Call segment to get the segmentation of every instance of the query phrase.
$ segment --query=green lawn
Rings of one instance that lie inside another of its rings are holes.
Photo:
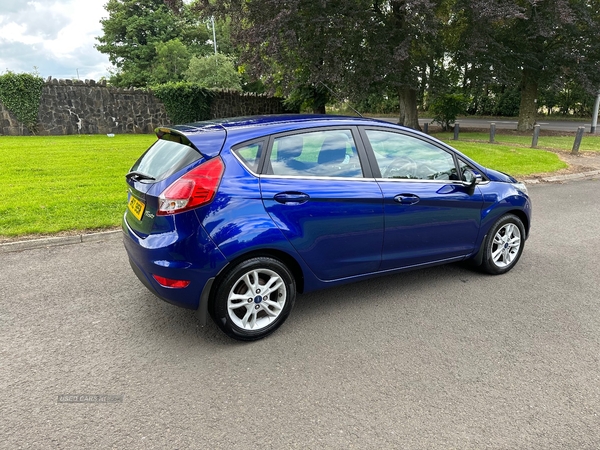
[[[3,200],[0,205],[0,236],[13,236],[31,234],[46,234],[69,230],[94,230],[118,226],[126,204],[127,191],[124,176],[133,163],[156,138],[152,135],[117,135],[112,138],[103,135],[85,136],[29,137],[0,137],[0,183]]]
[[[99,230],[118,226],[126,206],[127,191],[124,175],[139,156],[155,139],[155,135],[117,135],[112,138],[102,135],[83,136],[29,137],[14,137],[0,136],[0,184],[3,200],[0,206],[0,238],[26,235],[49,234],[65,231]],[[450,141],[450,144],[482,164],[521,177],[537,173],[556,171],[567,166],[554,153],[512,145],[487,144],[483,142]],[[473,135],[461,135],[461,139],[473,139]],[[498,135],[498,142],[505,136]]]
[[[562,151],[571,151],[574,143],[575,133],[571,136],[540,136],[538,140],[538,148],[552,149]],[[495,138],[495,142],[499,144],[514,144],[525,147],[530,147],[532,142],[532,136],[523,136],[508,134],[499,134],[497,132]],[[600,152],[600,135],[595,135],[585,134],[580,145],[580,151]],[[474,140],[489,143],[489,133],[468,133],[459,133],[459,140]],[[444,133],[437,133],[432,135],[452,145],[454,144],[452,131]]]
[[[543,173],[556,171],[567,167],[566,163],[559,159],[559,157],[554,153],[543,150],[508,145],[490,144],[476,142],[458,141],[449,141],[448,144],[455,148],[484,166],[507,173],[516,177],[523,177],[538,173]]]

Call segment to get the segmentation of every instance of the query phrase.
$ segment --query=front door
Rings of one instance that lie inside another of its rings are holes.
[[[375,156],[380,174],[378,181],[384,197],[385,234],[381,269],[416,266],[465,256],[473,252],[479,229],[483,198],[478,188],[473,193],[461,180],[454,155],[449,151],[439,147],[417,136],[384,130],[368,129],[363,133]]]

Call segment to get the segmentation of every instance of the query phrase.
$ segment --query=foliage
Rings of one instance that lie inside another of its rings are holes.
[[[399,111],[398,100],[396,96],[389,95],[379,92],[371,92],[366,96],[352,103],[356,110],[361,113],[384,114],[397,114]]]
[[[315,86],[309,85],[300,85],[293,89],[285,101],[286,108],[296,111],[304,111],[309,110],[316,114],[325,114],[325,107],[330,98],[330,94],[326,87],[322,85]]]
[[[430,110],[434,116],[432,121],[439,123],[444,131],[448,130],[450,124],[455,122],[458,115],[465,114],[468,102],[463,94],[442,94],[435,98],[430,104]]]
[[[506,89],[501,95],[500,93],[497,103],[493,112],[494,115],[500,116],[511,117],[515,117],[519,115],[520,99],[520,92],[518,88]]]
[[[535,121],[539,91],[547,88],[563,79],[575,81],[591,94],[600,84],[600,43],[596,37],[600,18],[598,3],[587,0],[562,0],[550,1],[528,0],[508,0],[500,2],[491,2],[487,0],[454,0],[455,17],[452,22],[454,41],[454,59],[459,66],[465,67],[465,76],[473,89],[487,88],[490,81],[520,88],[519,129],[531,129]]]
[[[171,81],[179,81],[183,80],[183,75],[189,64],[191,58],[187,48],[178,38],[165,42],[160,42],[155,45],[156,51],[156,57],[152,69],[152,82],[156,84],[165,83]]]
[[[420,70],[424,63],[440,46],[437,42],[441,22],[436,12],[443,0],[422,0],[385,2],[365,0],[310,2],[303,0],[290,0],[282,10],[280,0],[264,0],[221,2],[201,0],[205,12],[231,17],[239,26],[232,30],[232,40],[243,47],[242,62],[247,64],[254,75],[280,87],[282,93],[287,95],[297,89],[302,94],[310,90],[317,96],[320,82],[336,86],[352,98],[359,98],[372,88],[392,92],[402,104],[401,113],[409,126],[418,127],[416,108],[416,94]],[[313,102],[318,104],[319,99],[315,98]]]
[[[179,40],[191,54],[207,54],[212,48],[206,43],[209,38],[208,29],[192,11],[191,6],[183,2],[171,1],[168,7],[163,0],[109,0],[105,6],[109,17],[101,20],[103,35],[96,38],[99,43],[95,46],[100,52],[108,55],[110,61],[116,69],[110,80],[111,84],[123,87],[135,86],[144,87],[153,82],[153,67],[156,63],[161,43],[168,43],[174,40]],[[163,55],[163,67],[165,63]],[[164,79],[164,75],[158,78]]]
[[[161,100],[165,106],[167,114],[173,123],[181,124],[210,119],[210,115],[213,92],[206,88],[196,83],[186,82],[171,82],[165,84],[153,86],[152,90],[155,96]]]
[[[24,73],[18,74],[8,71],[6,74],[0,75],[0,100],[9,111],[14,114],[17,119],[28,128],[33,134],[36,130],[37,119],[44,82],[42,78],[35,74],[30,74]]]
[[[234,59],[223,54],[219,53],[201,57],[192,57],[185,75],[185,79],[189,82],[196,83],[203,87],[211,89],[227,89],[241,91],[241,76],[237,70],[234,63]]]
[[[540,94],[539,105],[545,107],[550,115],[554,113],[564,116],[573,115],[579,117],[589,117],[592,113],[596,96],[585,91],[582,86],[572,81],[561,84],[555,84],[549,88],[541,91]]]

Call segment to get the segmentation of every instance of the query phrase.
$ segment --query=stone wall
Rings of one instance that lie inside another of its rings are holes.
[[[121,89],[107,86],[105,81],[96,83],[92,80],[57,80],[50,77],[43,88],[38,117],[37,134],[41,135],[151,133],[157,127],[171,124],[163,104],[149,91],[138,89]],[[217,118],[264,114],[277,114],[286,112],[281,99],[263,95],[247,94],[229,91],[217,92],[211,104],[211,117]],[[31,133],[0,103],[0,135],[28,135]]]

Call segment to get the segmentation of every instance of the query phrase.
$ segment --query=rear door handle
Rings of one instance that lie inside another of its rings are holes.
[[[282,192],[274,195],[274,199],[279,203],[284,204],[301,204],[305,203],[310,199],[309,195],[301,192]]]
[[[413,194],[399,194],[394,197],[394,201],[401,204],[410,205],[418,203],[421,199],[419,197]]]

